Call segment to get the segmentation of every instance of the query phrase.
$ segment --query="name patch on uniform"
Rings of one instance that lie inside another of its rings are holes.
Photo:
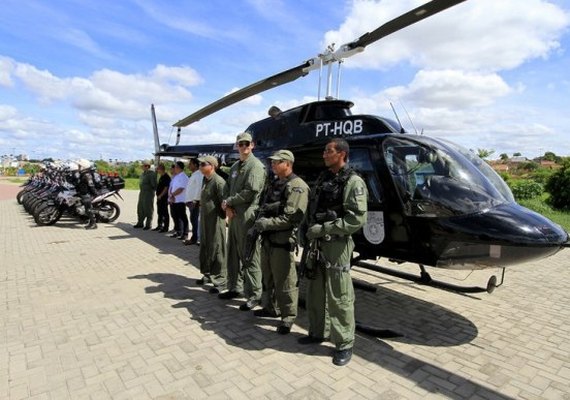
[[[354,192],[355,194],[355,196],[360,196],[365,194],[364,188],[360,186],[358,187],[356,187]]]
[[[293,193],[294,192],[303,193],[304,191],[304,189],[300,187],[296,187],[292,188]]]

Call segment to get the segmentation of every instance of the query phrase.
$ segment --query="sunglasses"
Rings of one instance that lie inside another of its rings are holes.
[[[205,167],[211,165],[210,163],[206,162],[201,162],[200,165],[200,167]]]
[[[285,161],[283,160],[271,160],[271,164],[279,164]]]
[[[250,142],[248,141],[241,141],[239,142],[238,143],[238,147],[248,147],[250,146]]]

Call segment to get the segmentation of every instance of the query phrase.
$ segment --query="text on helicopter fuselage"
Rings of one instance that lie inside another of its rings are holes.
[[[345,120],[343,121],[335,121],[320,123],[316,124],[315,131],[316,137],[323,136],[328,136],[349,135],[358,134],[362,133],[363,129],[363,120]]]

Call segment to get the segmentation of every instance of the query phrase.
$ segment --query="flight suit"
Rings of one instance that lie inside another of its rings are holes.
[[[357,174],[351,173],[345,183],[341,196],[337,201],[339,216],[333,220],[320,223],[316,221],[315,215],[307,216],[311,224],[308,229],[313,225],[322,225],[319,232],[309,245],[315,240],[320,253],[318,261],[313,258],[308,258],[308,267],[313,270],[315,274],[314,279],[307,280],[307,308],[309,319],[309,335],[318,338],[330,338],[338,350],[352,349],[354,342],[355,326],[354,305],[355,295],[350,273],[351,260],[354,247],[354,243],[351,235],[365,224],[367,215],[367,199],[368,195],[365,183]],[[334,179],[335,175],[330,171],[325,171],[323,178],[314,190],[320,190]],[[321,193],[317,201],[322,202],[326,196]],[[346,173],[345,167],[339,173]]]
[[[145,225],[145,227],[150,227],[152,222],[154,207],[154,199],[157,183],[156,173],[150,170],[146,170],[141,175],[139,179],[139,187],[140,189],[137,207],[137,212],[138,220],[137,225]]]
[[[225,280],[226,270],[226,234],[225,213],[222,209],[221,204],[223,200],[223,190],[226,182],[218,175],[215,172],[210,179],[204,178],[200,199],[200,223],[201,241],[199,258],[200,260],[200,272],[212,282],[216,287],[223,288],[226,284]]]
[[[247,299],[260,299],[262,290],[261,274],[259,254],[259,246],[258,244],[250,262],[245,262],[243,252],[244,244],[248,229],[252,227],[255,219],[255,213],[258,208],[260,198],[262,194],[266,178],[266,171],[262,162],[251,153],[245,161],[238,161],[232,165],[224,192],[226,204],[235,210],[235,216],[229,223],[227,257],[227,287],[229,291],[242,292],[242,288]]]
[[[263,282],[262,307],[274,315],[281,315],[282,323],[291,328],[296,318],[298,305],[298,293],[296,265],[294,255],[297,229],[304,217],[308,203],[309,187],[303,180],[292,173],[287,179],[276,179],[267,192],[264,204],[280,204],[275,216],[263,216],[256,221],[254,226],[261,232],[261,263]]]

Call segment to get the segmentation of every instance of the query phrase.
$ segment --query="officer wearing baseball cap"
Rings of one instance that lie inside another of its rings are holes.
[[[277,329],[278,334],[288,334],[297,316],[298,294],[296,265],[294,255],[296,244],[297,230],[304,217],[308,205],[309,187],[302,179],[293,173],[294,154],[288,150],[279,150],[269,157],[275,177],[266,193],[262,208],[254,225],[257,230],[261,232],[261,263],[263,282],[262,309],[254,311],[254,315],[261,317],[281,317],[281,322]]]
[[[229,220],[227,258],[227,292],[218,294],[220,299],[230,299],[242,296],[242,289],[247,300],[240,306],[240,310],[245,311],[251,310],[260,303],[262,290],[261,271],[259,260],[260,247],[256,246],[253,255],[249,260],[245,260],[244,251],[245,239],[248,231],[253,225],[266,179],[266,171],[262,162],[253,154],[254,144],[251,134],[247,132],[236,135],[236,143],[239,153],[239,160],[232,165],[224,192],[225,201],[221,204]]]
[[[200,271],[203,276],[197,282],[197,284],[211,283],[214,286],[210,289],[210,293],[218,293],[226,287],[226,235],[225,212],[222,208],[223,194],[225,183],[224,179],[215,172],[218,164],[217,158],[209,155],[198,158],[200,171],[204,177],[200,197],[200,228],[201,242],[199,255],[200,265]]]

